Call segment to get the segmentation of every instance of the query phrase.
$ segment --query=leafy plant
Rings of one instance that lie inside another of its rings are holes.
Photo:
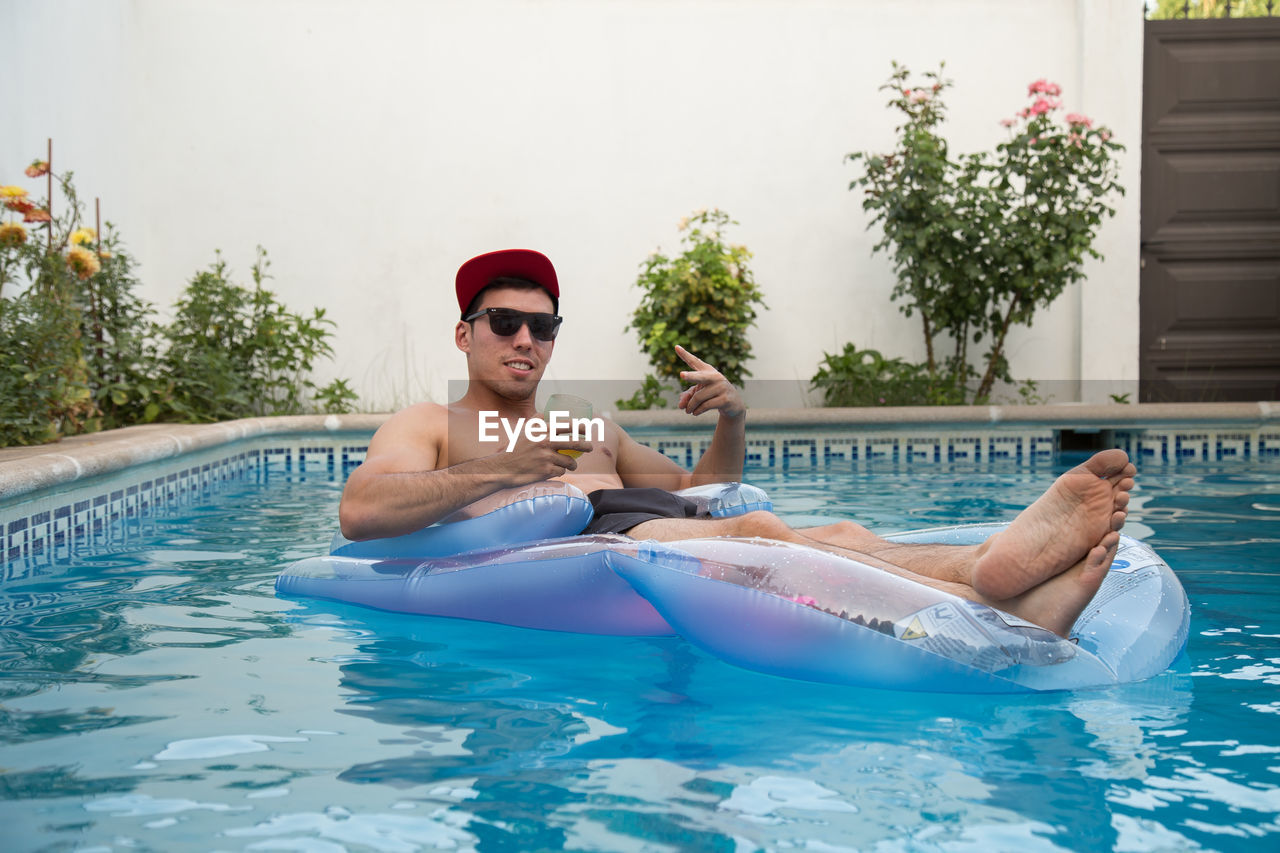
[[[1148,18],[1155,19],[1209,18],[1236,17],[1266,17],[1271,15],[1273,10],[1273,0],[1193,0],[1147,0]]]
[[[679,223],[683,252],[671,258],[655,252],[644,263],[636,283],[643,295],[626,329],[636,329],[640,343],[655,371],[645,385],[669,380],[678,385],[680,372],[689,369],[673,350],[677,343],[720,370],[729,381],[739,386],[750,373],[745,364],[751,357],[751,347],[745,331],[756,322],[756,305],[764,307],[762,296],[748,265],[751,255],[745,246],[725,243],[723,230],[736,223],[723,210],[700,210]],[[656,399],[653,393],[642,388],[632,400]]]
[[[154,420],[160,412],[172,385],[164,378],[159,331],[153,319],[154,310],[151,304],[137,295],[135,290],[139,283],[134,273],[136,263],[125,249],[112,225],[108,222],[105,236],[97,246],[102,269],[85,279],[82,286],[81,334],[90,371],[91,392],[104,428],[114,428]]]
[[[660,380],[649,374],[642,382],[641,386],[631,397],[617,400],[616,405],[619,410],[646,410],[656,408],[666,408],[665,389]]]
[[[38,443],[97,428],[96,410],[91,393],[91,378],[83,347],[81,280],[98,271],[99,256],[71,239],[80,231],[80,209],[75,198],[70,173],[56,177],[69,203],[54,217],[51,202],[54,179],[47,161],[35,161],[25,170],[28,178],[46,177],[49,197],[34,201],[26,189],[16,185],[0,186],[5,221],[0,224],[0,441],[5,445]]]
[[[1091,246],[1103,219],[1115,213],[1107,198],[1123,191],[1117,180],[1116,152],[1123,150],[1108,130],[1084,115],[1068,114],[1059,122],[1061,87],[1041,79],[1028,86],[1029,105],[1004,122],[1011,136],[994,151],[952,156],[939,128],[946,112],[941,96],[952,83],[937,72],[926,74],[924,85],[911,85],[909,69],[897,64],[884,88],[893,94],[887,105],[905,115],[895,150],[883,155],[855,153],[848,158],[863,163],[866,171],[849,186],[864,189],[863,207],[873,214],[868,227],[880,225],[884,234],[873,250],[890,252],[898,279],[891,296],[906,316],[920,315],[926,353],[924,367],[935,387],[951,385],[963,400],[987,400],[997,380],[1012,382],[1005,349],[1007,334],[1015,325],[1031,325],[1035,312],[1055,300],[1068,285],[1082,279],[1084,259],[1102,257]],[[975,375],[968,344],[987,343]],[[952,348],[944,357],[938,347],[949,342]]]
[[[94,413],[78,329],[79,316],[64,281],[47,276],[14,298],[0,299],[0,446],[35,444],[56,440],[62,435],[76,432],[89,423]]]
[[[313,395],[313,400],[320,404],[323,411],[329,414],[343,414],[355,411],[355,404],[358,399],[358,394],[349,385],[345,379],[338,378],[333,380],[328,384],[316,390]]]
[[[309,376],[317,359],[333,353],[328,341],[333,323],[322,308],[315,308],[309,317],[289,311],[264,284],[269,264],[265,250],[259,246],[251,272],[254,285],[251,289],[230,281],[226,263],[219,253],[212,266],[194,276],[176,306],[176,316],[164,333],[170,343],[164,360],[174,380],[168,406],[182,420],[205,421],[251,416],[299,414],[316,386]],[[344,391],[331,386],[326,393],[329,400],[345,400]]]
[[[268,263],[261,247],[253,271],[252,290],[230,283],[220,257],[209,271],[197,275],[179,301],[175,321],[163,327],[155,323],[153,307],[136,294],[135,264],[109,222],[104,237],[86,225],[71,173],[54,174],[47,160],[36,160],[25,170],[29,178],[46,178],[49,196],[35,201],[23,186],[0,186],[3,219],[0,223],[0,443],[5,445],[39,443],[82,432],[156,420],[204,421],[261,414],[295,414],[320,404],[328,412],[350,412],[357,395],[342,378],[318,390],[309,376],[317,359],[330,354],[331,323],[318,308],[309,317],[288,311],[263,284]],[[56,213],[53,208],[55,181],[62,194]]]
[[[963,399],[956,399],[956,386],[935,383],[934,379],[922,365],[914,364],[899,358],[886,358],[879,351],[871,349],[860,350],[852,343],[847,343],[842,353],[835,355],[827,354],[811,381],[813,387],[822,392],[825,406],[894,406],[959,404]]]

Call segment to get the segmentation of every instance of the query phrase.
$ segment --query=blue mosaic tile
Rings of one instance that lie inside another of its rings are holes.
[[[1259,457],[1270,456],[1280,456],[1280,432],[1274,433],[1261,433],[1257,439],[1257,452]]]
[[[782,440],[782,462],[785,467],[804,465],[809,466],[816,465],[819,457],[818,450],[819,441],[815,438],[790,438]]]
[[[661,440],[656,443],[656,450],[682,467],[690,468],[695,464],[692,440]]]
[[[822,439],[822,458],[825,465],[830,466],[834,464],[851,464],[857,459],[858,453],[857,439],[851,438],[829,438]]]
[[[946,458],[949,462],[959,461],[980,462],[983,457],[982,453],[984,444],[983,439],[977,436],[961,436],[947,439]]]
[[[777,448],[773,439],[747,439],[745,453],[745,467],[765,467],[770,468],[774,467],[777,461]]]
[[[900,458],[906,462],[915,462],[938,463],[943,457],[944,440],[936,437],[909,437],[904,439]]]

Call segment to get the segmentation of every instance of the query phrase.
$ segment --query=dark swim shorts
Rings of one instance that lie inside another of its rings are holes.
[[[699,507],[695,502],[659,488],[617,488],[596,490],[587,495],[594,508],[594,519],[581,533],[588,534],[624,533],[631,528],[645,521],[662,518],[699,518]]]

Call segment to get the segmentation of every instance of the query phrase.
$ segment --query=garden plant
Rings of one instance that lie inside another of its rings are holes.
[[[1148,18],[1155,19],[1175,19],[1190,18],[1197,19],[1235,17],[1268,17],[1280,11],[1275,0],[1147,0]]]
[[[202,421],[254,415],[299,413],[319,405],[327,411],[350,411],[356,396],[343,379],[318,389],[309,376],[317,358],[330,355],[331,323],[318,308],[309,317],[289,312],[264,285],[266,256],[260,248],[252,290],[228,282],[222,259],[193,279],[179,301],[172,323],[159,324],[153,306],[137,295],[136,263],[111,225],[88,227],[71,172],[53,172],[50,154],[25,168],[27,178],[44,180],[47,196],[38,199],[18,184],[0,185],[0,446],[42,443],[75,434],[154,421]]]
[[[750,373],[746,366],[753,351],[745,333],[756,321],[757,306],[766,307],[748,264],[752,253],[743,245],[726,243],[724,233],[728,226],[737,224],[724,210],[700,210],[678,223],[683,251],[672,258],[656,252],[645,261],[636,283],[643,295],[626,329],[634,329],[653,369],[632,398],[616,402],[621,409],[639,409],[665,406],[665,392],[679,386],[679,373],[689,368],[675,353],[676,343],[718,368],[728,380],[739,386]]]
[[[1062,112],[1061,88],[1055,83],[1039,79],[1028,86],[1028,104],[1003,122],[1010,135],[992,151],[954,156],[939,128],[945,116],[944,93],[952,84],[939,71],[926,74],[924,83],[912,84],[909,69],[897,64],[883,89],[892,93],[888,105],[903,115],[894,150],[886,154],[856,153],[848,156],[865,170],[849,187],[864,190],[863,206],[883,232],[873,251],[889,253],[897,280],[891,296],[906,316],[919,316],[926,360],[916,366],[896,360],[879,365],[880,354],[848,344],[842,354],[826,356],[825,366],[812,380],[829,405],[875,404],[882,396],[922,404],[981,402],[989,399],[997,382],[1013,383],[1006,351],[1009,330],[1018,325],[1030,326],[1037,311],[1053,302],[1067,286],[1084,278],[1084,260],[1102,256],[1091,246],[1104,219],[1115,214],[1110,199],[1122,193],[1115,154],[1123,149],[1108,130],[1083,114]],[[867,378],[877,370],[892,389],[867,391]]]

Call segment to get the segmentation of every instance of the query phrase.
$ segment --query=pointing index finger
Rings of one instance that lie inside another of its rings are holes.
[[[710,365],[688,351],[683,347],[677,344],[675,348],[677,355],[691,367],[698,369],[707,369],[711,367]]]

